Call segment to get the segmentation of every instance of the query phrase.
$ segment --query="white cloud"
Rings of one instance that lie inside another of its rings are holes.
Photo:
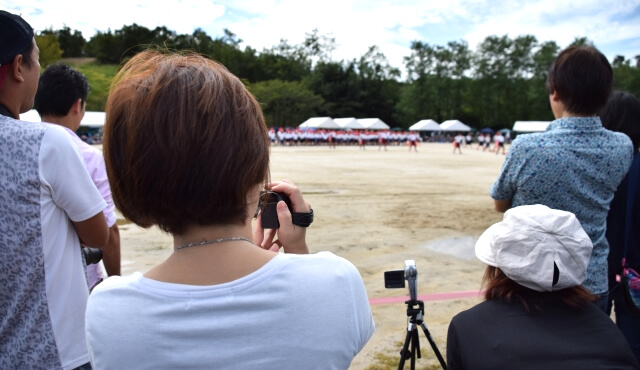
[[[577,2],[562,2],[555,0],[544,0],[535,2],[524,1],[518,7],[486,14],[483,20],[470,29],[464,37],[473,48],[488,35],[508,35],[513,38],[522,35],[530,34],[535,35],[539,42],[554,41],[561,47],[565,47],[577,37],[585,37],[594,42],[596,46],[608,43],[636,37],[640,37],[640,20],[627,20],[623,25],[615,20],[621,16],[626,16],[639,6],[638,1],[614,1],[606,3],[600,0],[585,0]]]
[[[278,44],[280,39],[286,39],[291,44],[300,44],[304,39],[306,34],[317,28],[319,34],[335,37],[338,48],[331,54],[334,60],[359,59],[371,45],[377,45],[395,67],[403,69],[402,58],[409,55],[411,42],[415,40],[442,45],[449,41],[466,40],[472,50],[489,35],[508,35],[512,38],[527,34],[535,35],[539,42],[554,40],[563,48],[575,38],[584,36],[610,51],[611,55],[622,54],[629,58],[640,53],[637,40],[640,36],[640,3],[636,0],[592,0],[570,1],[546,0],[523,0],[501,1],[479,0],[328,0],[321,2],[294,0],[114,0],[99,2],[80,0],[0,0],[0,8],[19,13],[38,31],[47,28],[60,29],[63,25],[82,31],[86,39],[90,38],[97,31],[115,30],[134,23],[152,29],[160,25],[181,34],[192,33],[195,28],[202,28],[212,37],[222,36],[222,30],[226,28],[235,33],[248,46],[260,51]],[[632,38],[637,42],[621,42]]]
[[[83,0],[21,0],[19,3],[0,1],[0,6],[5,9],[19,13],[38,31],[49,28],[60,29],[65,25],[74,30],[80,30],[87,39],[94,35],[96,31],[116,30],[134,23],[152,29],[158,26],[165,26],[169,29],[181,33],[191,33],[200,25],[208,24],[224,14],[225,7],[206,0],[138,0],[134,1],[126,0],[113,0],[96,2]]]

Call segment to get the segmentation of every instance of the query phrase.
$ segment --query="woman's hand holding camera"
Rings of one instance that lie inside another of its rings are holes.
[[[306,228],[293,223],[292,214],[284,200],[280,200],[277,205],[277,217],[280,225],[278,229],[264,229],[262,226],[262,214],[258,215],[256,226],[253,232],[253,236],[254,242],[262,248],[278,252],[282,247],[285,253],[305,254],[309,253],[305,240]],[[291,210],[295,213],[309,214],[312,211],[309,203],[305,201],[299,188],[289,181],[283,180],[270,183],[268,186],[268,190],[287,196],[291,204]],[[311,213],[309,217],[313,217]]]

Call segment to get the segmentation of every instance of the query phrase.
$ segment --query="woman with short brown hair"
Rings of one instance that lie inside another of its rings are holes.
[[[174,252],[167,260],[145,273],[107,279],[94,290],[89,300],[86,318],[88,342],[94,368],[245,368],[268,369],[293,368],[346,368],[372,334],[374,327],[364,286],[356,268],[349,262],[330,253],[309,254],[305,239],[306,227],[313,221],[313,212],[297,187],[289,181],[269,182],[269,138],[259,104],[240,81],[220,64],[195,54],[182,55],[145,51],[129,60],[115,78],[106,108],[104,154],[115,204],[126,218],[143,228],[155,225],[174,236]],[[264,188],[290,199],[290,207],[282,200],[277,205],[278,228],[262,229],[262,207],[258,206],[260,195]],[[261,210],[253,229],[251,221],[257,209]]]

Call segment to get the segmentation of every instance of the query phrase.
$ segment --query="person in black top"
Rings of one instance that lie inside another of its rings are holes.
[[[640,363],[640,315],[631,314],[623,302],[623,292],[615,277],[622,272],[622,259],[625,255],[624,251],[628,188],[629,176],[630,172],[621,183],[615,193],[611,203],[607,219],[606,237],[610,247],[608,259],[608,273],[610,294],[607,312],[611,313],[613,303],[615,315],[615,322],[627,339],[636,358]],[[634,156],[633,163],[630,169],[640,176],[640,116],[640,100],[632,94],[621,91],[614,91],[600,115],[603,126],[610,130],[624,133],[631,138],[634,149]],[[640,190],[636,190],[635,199],[631,200],[632,207],[626,255],[626,266],[640,273],[640,228],[636,227],[640,224]]]
[[[624,338],[611,319],[592,303],[596,297],[580,285],[584,280],[592,248],[591,241],[573,213],[551,209],[543,205],[529,205],[512,208],[506,212],[503,220],[487,229],[478,240],[475,249],[477,257],[488,265],[484,277],[486,301],[456,315],[450,323],[447,340],[447,363],[449,369],[636,369],[640,368]]]

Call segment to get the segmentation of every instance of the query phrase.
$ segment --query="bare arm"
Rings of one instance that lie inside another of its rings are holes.
[[[109,228],[109,240],[102,250],[102,262],[104,263],[104,267],[107,271],[107,276],[120,275],[120,229],[118,229],[118,225],[117,223]]]
[[[510,208],[511,208],[511,200],[495,200],[494,198],[494,202],[495,210],[498,212],[504,212]]]
[[[101,210],[99,213],[86,220],[78,222],[72,222],[73,226],[82,244],[92,247],[98,248],[102,248],[107,244],[109,236],[109,230],[103,213]]]

